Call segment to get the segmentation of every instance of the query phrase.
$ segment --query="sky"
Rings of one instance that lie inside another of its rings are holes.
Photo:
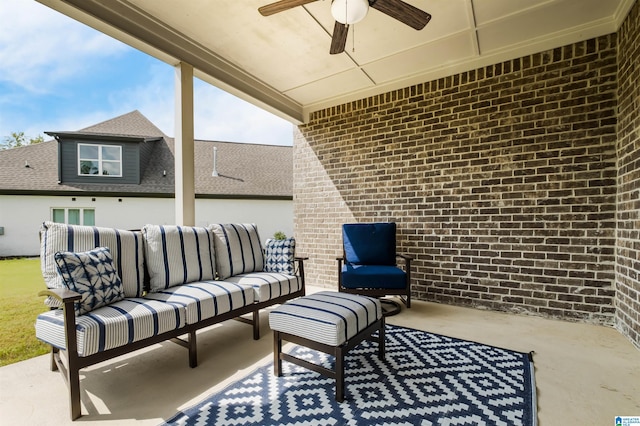
[[[137,109],[168,136],[174,137],[174,81],[175,71],[173,67],[53,10],[33,0],[0,0],[0,143],[13,133],[24,132],[27,140],[40,136],[50,140],[44,131],[76,131]],[[194,79],[194,122],[196,139],[281,145],[293,145],[293,127],[291,123],[200,80]]]

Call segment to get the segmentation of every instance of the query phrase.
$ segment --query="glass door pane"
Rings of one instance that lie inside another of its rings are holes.
[[[83,212],[83,225],[90,226],[95,226],[95,210],[91,209],[85,209]]]
[[[65,223],[65,209],[53,209],[52,212],[52,221],[58,223]]]
[[[73,225],[80,225],[80,210],[78,209],[69,209],[68,212],[68,222],[66,223]]]

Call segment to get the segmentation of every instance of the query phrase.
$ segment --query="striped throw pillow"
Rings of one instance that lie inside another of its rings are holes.
[[[256,224],[212,224],[208,226],[213,232],[215,246],[218,278],[222,280],[235,275],[246,273],[263,271],[264,265],[264,257]]]
[[[40,230],[41,246],[40,258],[42,275],[48,288],[65,288],[62,278],[58,273],[54,255],[58,252],[84,252],[99,247],[108,247],[110,251],[116,271],[122,282],[125,297],[141,297],[144,289],[144,264],[143,241],[141,232],[99,227],[72,225],[50,222],[44,222]],[[49,299],[45,302],[50,306],[60,306],[53,299]]]
[[[212,235],[206,227],[173,226],[145,225],[142,230],[144,237],[147,265],[150,278],[150,291],[155,292],[163,290],[173,286],[197,281],[212,280],[215,276],[215,256]]]

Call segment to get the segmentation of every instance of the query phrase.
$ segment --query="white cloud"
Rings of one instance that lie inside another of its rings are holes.
[[[293,124],[232,95],[203,82],[196,80],[194,89],[195,107],[196,114],[195,121],[196,132],[200,138],[235,142],[246,142],[281,145],[293,145]]]
[[[145,69],[140,69],[136,72],[145,73],[145,78],[139,80],[145,82],[134,87],[121,87],[114,90],[109,96],[108,102],[112,117],[126,113],[137,109],[167,135],[173,136],[174,106],[173,67],[158,61]]]
[[[27,136],[34,137],[47,131],[77,130],[137,109],[169,136],[174,136],[174,68],[159,61],[150,66],[138,68],[133,72],[147,73],[134,87],[122,86],[114,87],[107,97],[88,108],[74,108],[73,102],[62,102],[59,107],[43,115],[30,108],[35,101],[30,95],[38,95],[39,102],[47,102],[46,95],[59,92],[62,84],[66,84],[64,91],[68,99],[85,96],[73,81],[99,72],[105,61],[112,63],[120,59],[123,67],[131,48],[33,0],[0,0],[0,83],[12,89],[0,94],[0,106],[5,112],[0,112],[0,136],[11,131],[24,131]],[[199,139],[286,145],[293,144],[293,124],[197,79],[194,83],[195,136]],[[78,94],[66,94],[71,89],[79,90]]]
[[[126,46],[115,40],[53,10],[33,0],[3,0],[0,9],[2,25],[0,32],[0,81],[4,81],[35,93],[45,93],[51,84],[87,71],[97,59],[106,57],[126,51]]]
[[[195,135],[197,139],[281,145],[293,145],[293,125],[285,120],[202,81],[194,79],[194,121]],[[127,88],[113,93],[110,97],[111,106],[120,110],[117,115],[137,109],[165,133],[170,136],[175,136],[174,69],[170,66],[160,62],[147,70],[148,74],[144,84],[134,88]]]

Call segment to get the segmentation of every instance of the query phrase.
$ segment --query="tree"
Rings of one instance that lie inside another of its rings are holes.
[[[34,138],[30,138],[28,144],[24,132],[12,132],[10,136],[5,137],[4,142],[0,144],[0,150],[8,149],[27,145],[40,143],[44,141],[44,138],[41,134]]]
[[[30,144],[35,144],[44,142],[44,136],[42,135],[38,135],[37,137],[33,138],[30,139]]]

